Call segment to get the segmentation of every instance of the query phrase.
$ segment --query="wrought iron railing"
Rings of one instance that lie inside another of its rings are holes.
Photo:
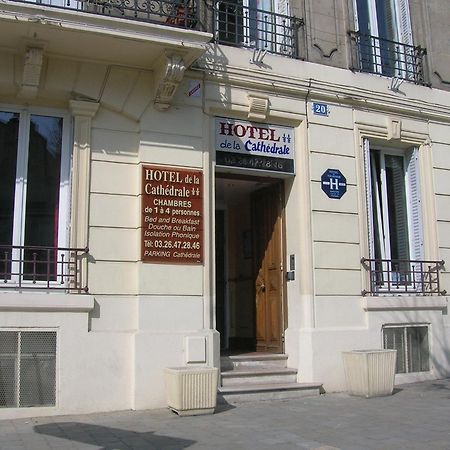
[[[304,24],[303,19],[243,5],[242,0],[115,0],[9,0],[15,2],[37,4],[43,8],[54,8],[74,10],[86,13],[160,24],[203,31],[212,31],[216,42],[227,45],[252,48],[271,53],[299,58],[298,29]]]
[[[46,247],[40,246],[0,246],[0,288],[24,290],[29,289],[62,290],[75,293],[88,292],[87,282],[83,278],[83,264],[86,264],[86,258],[88,254],[88,249]]]
[[[219,43],[232,46],[253,48],[275,54],[285,55],[294,58],[299,57],[298,42],[298,29],[303,24],[303,20],[292,16],[284,15],[269,11],[245,6],[239,1],[226,1],[220,0],[215,2],[213,8],[215,41]]]
[[[362,72],[377,74],[409,81],[422,85],[426,84],[424,73],[424,56],[427,50],[419,46],[413,46],[385,39],[370,35],[363,34],[359,32],[350,31],[349,34],[355,45],[355,49],[356,60],[353,65],[353,69]]]
[[[26,0],[11,0],[16,1],[34,4],[38,3],[40,7],[49,7],[75,10],[93,14],[96,14],[135,20],[139,21],[150,22],[185,28],[193,28],[204,31],[199,18],[199,0],[44,0],[40,1]]]
[[[438,295],[445,295],[446,291],[441,289],[439,275],[444,266],[444,261],[401,260],[374,259],[362,258],[361,263],[369,271],[369,290],[362,290],[362,295],[404,294],[425,296]]]

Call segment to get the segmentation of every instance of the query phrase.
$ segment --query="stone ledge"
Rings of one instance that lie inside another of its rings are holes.
[[[362,303],[364,311],[405,310],[442,310],[446,308],[448,304],[448,296],[408,296],[371,296],[362,297]]]
[[[94,296],[85,294],[46,293],[16,292],[0,292],[0,311],[17,311],[40,312],[88,312],[94,309]]]

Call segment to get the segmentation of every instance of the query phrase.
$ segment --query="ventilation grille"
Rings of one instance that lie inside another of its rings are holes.
[[[18,407],[55,406],[56,390],[56,332],[28,331],[0,331],[0,407],[6,407],[13,408]]]

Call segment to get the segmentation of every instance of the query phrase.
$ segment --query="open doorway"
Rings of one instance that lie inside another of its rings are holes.
[[[283,182],[276,179],[253,177],[239,177],[217,173],[216,181],[216,327],[221,336],[221,352],[231,354],[256,351],[275,353],[282,353],[285,322],[283,262],[284,258],[283,231]]]

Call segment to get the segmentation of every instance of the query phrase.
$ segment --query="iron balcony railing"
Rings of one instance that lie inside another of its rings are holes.
[[[438,295],[446,295],[446,291],[441,289],[439,275],[444,266],[444,261],[395,260],[362,258],[361,263],[369,273],[369,290],[362,290],[362,295],[375,295],[392,294],[394,295],[405,294],[425,296]]]
[[[242,0],[215,1],[201,0],[9,0],[21,3],[37,4],[42,8],[55,8],[78,11],[86,13],[128,19],[177,27],[194,29],[200,31],[212,31],[218,43],[240,47],[253,48],[265,52],[299,58],[298,29],[304,24],[303,19],[243,5]]]
[[[416,84],[426,85],[424,74],[424,56],[427,50],[419,46],[414,46],[352,31],[349,34],[355,46],[354,52],[356,56],[356,60],[353,65],[353,69],[362,72],[384,75],[393,78],[410,81]]]
[[[303,20],[292,16],[284,15],[261,9],[244,6],[241,1],[226,1],[220,0],[215,2],[213,8],[215,41],[221,44],[258,49],[267,52],[297,58],[299,57],[298,40],[298,28],[303,25]]]
[[[0,288],[22,290],[29,289],[62,290],[73,293],[79,293],[88,292],[87,282],[83,278],[83,264],[86,264],[86,258],[88,254],[88,249],[47,247],[41,246],[8,246],[0,245]]]
[[[27,0],[11,0],[14,1],[35,4],[39,4],[39,6],[75,10],[88,13],[154,23],[185,28],[192,28],[206,32],[199,19],[199,0],[43,0],[39,1]]]

